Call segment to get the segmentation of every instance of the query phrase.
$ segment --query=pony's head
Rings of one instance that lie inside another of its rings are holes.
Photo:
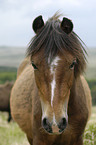
[[[73,25],[72,21],[64,17],[62,21],[59,20],[57,15],[54,15],[53,17],[48,20],[45,24],[42,18],[42,16],[37,17],[33,22],[33,29],[37,35],[32,39],[27,52],[29,57],[30,55],[31,57],[32,66],[34,67],[34,71],[36,83],[38,90],[41,103],[42,111],[42,125],[47,132],[50,133],[56,133],[58,134],[64,131],[68,123],[68,104],[70,96],[70,92],[74,81],[84,70],[86,62],[85,61],[85,56],[83,51],[85,51],[85,50],[79,40],[79,37],[72,31],[73,29]]]

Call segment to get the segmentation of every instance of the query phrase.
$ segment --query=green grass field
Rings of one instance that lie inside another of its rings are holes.
[[[13,67],[8,67],[0,66],[0,84],[3,84],[7,81],[15,81],[16,79],[17,72],[17,68]]]
[[[96,145],[96,106],[94,107],[92,107],[92,112],[91,117],[86,127],[84,134],[84,145]]]
[[[9,123],[7,121],[8,114],[6,113],[4,113],[0,112],[0,145],[29,145],[25,134],[23,133],[16,123],[12,121]]]
[[[17,76],[16,72],[0,72],[0,84],[2,84],[6,82],[7,81],[15,81],[16,79],[16,74]]]
[[[7,120],[6,122],[8,115],[7,117],[7,113],[4,113],[0,112],[0,145],[29,145],[27,139],[25,135],[21,130],[16,123],[12,121],[11,123],[7,123]],[[92,107],[92,114],[90,119],[86,127],[84,134],[84,145],[96,145],[96,107]]]

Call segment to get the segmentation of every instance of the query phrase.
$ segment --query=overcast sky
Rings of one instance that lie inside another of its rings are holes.
[[[74,31],[78,34],[88,47],[96,47],[96,0],[0,0],[0,45],[13,46],[27,46],[27,45],[30,40],[34,35],[34,33],[31,26],[32,26],[32,22],[36,16],[37,17],[38,15],[42,15],[45,22],[49,17],[51,17],[56,11],[60,10],[64,15],[72,20],[74,25]]]

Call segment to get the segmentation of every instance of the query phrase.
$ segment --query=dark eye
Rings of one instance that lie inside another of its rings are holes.
[[[69,68],[72,69],[74,69],[75,63],[76,65],[76,60],[74,60],[70,66]]]
[[[38,69],[34,63],[32,61],[32,65],[35,70],[37,70]]]

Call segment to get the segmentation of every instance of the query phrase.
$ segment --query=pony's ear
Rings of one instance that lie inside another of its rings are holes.
[[[68,34],[71,33],[72,29],[73,29],[73,25],[72,21],[64,17],[61,23],[61,28],[64,32]]]
[[[36,33],[44,26],[44,22],[41,15],[36,18],[35,19],[33,22],[32,26],[35,33]]]

